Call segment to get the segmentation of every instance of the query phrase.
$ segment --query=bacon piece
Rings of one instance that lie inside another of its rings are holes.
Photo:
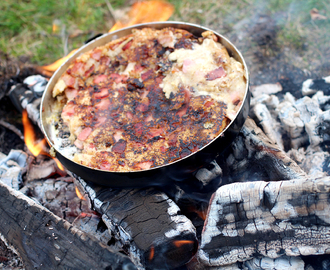
[[[145,122],[149,122],[154,120],[154,118],[152,114],[148,115],[145,119]]]
[[[135,133],[138,135],[142,135],[143,131],[143,125],[144,127],[143,123],[139,122],[138,124],[137,122],[134,126]]]
[[[75,112],[75,107],[77,106],[72,103],[67,103],[63,108],[61,116],[63,117],[61,118],[69,117],[73,116]]]
[[[138,73],[140,73],[143,73],[141,72],[145,70],[145,67],[141,66],[140,64],[136,64],[134,67],[134,71]],[[142,74],[141,74],[141,78],[142,76]]]
[[[116,73],[112,73],[110,76],[110,79],[115,81],[117,83],[125,82],[127,80],[127,76],[125,75],[121,75]]]
[[[206,75],[206,80],[210,81],[213,80],[220,78],[226,75],[226,74],[225,70],[221,67],[218,68],[210,72]]]
[[[205,102],[204,107],[207,108],[213,105],[214,103],[214,101],[211,101],[209,100]]]
[[[187,73],[191,67],[195,64],[194,61],[193,61],[190,59],[185,59],[183,62],[182,71],[183,73]]]
[[[79,140],[75,140],[74,145],[79,149],[83,149],[83,142]]]
[[[93,65],[84,73],[84,77],[87,77],[85,78],[89,77],[94,70],[95,66]]]
[[[100,50],[95,50],[91,53],[91,57],[97,61],[100,60],[102,53],[102,51]]]
[[[174,36],[172,32],[170,31],[165,31],[167,32],[162,32],[158,37],[158,39],[157,37],[159,43],[164,47],[172,47],[173,49],[174,43]]]
[[[94,97],[97,99],[101,99],[109,95],[109,91],[108,88],[102,87],[104,88],[102,88],[98,90],[96,91],[98,92],[94,92]]]
[[[188,106],[187,105],[183,105],[177,112],[176,114],[180,117],[181,117],[187,113]]]
[[[71,71],[71,73],[82,75],[84,74],[84,69],[85,63],[81,62],[76,62],[72,68]]]
[[[148,134],[151,138],[162,135],[164,131],[164,128],[162,127],[158,128],[150,128],[148,132]]]
[[[145,162],[140,162],[135,164],[135,166],[142,170],[145,170],[150,169],[154,162],[152,161],[143,161]]]
[[[100,163],[99,167],[101,170],[105,170],[109,171],[111,169],[111,165],[108,161],[104,160]]]
[[[78,94],[78,90],[76,89],[68,89],[68,88],[64,91],[65,93],[65,94],[69,101],[70,100],[71,100],[75,98]]]
[[[168,144],[169,146],[173,146],[176,145],[177,141],[177,139],[178,133],[174,132],[175,133],[171,133],[168,139]]]
[[[112,150],[114,152],[120,154],[124,152],[126,148],[126,144],[127,144],[125,140],[121,139],[113,145]]]
[[[141,77],[142,81],[145,81],[151,78],[153,73],[153,70],[149,70],[141,74]]]
[[[144,97],[146,98],[143,98],[141,102],[137,105],[136,110],[143,112],[146,112],[148,110],[149,104],[150,102],[148,97]]]
[[[110,79],[115,81],[115,83],[119,83],[124,82],[127,80],[127,76],[126,75],[122,75],[115,73],[113,73],[110,75]]]
[[[133,113],[129,111],[127,112],[126,113],[126,117],[131,120],[132,118],[133,120]]]
[[[107,75],[101,74],[103,75],[99,75],[95,77],[93,81],[95,85],[96,84],[100,84],[102,82],[107,81]]]
[[[107,118],[103,116],[98,118],[97,118],[95,122],[95,125],[93,126],[97,127],[103,124],[107,119]]]
[[[121,139],[122,135],[123,132],[119,130],[115,131],[115,133],[113,135],[114,138],[117,143],[120,139]]]
[[[82,141],[85,141],[92,132],[92,128],[91,127],[87,127],[83,129],[78,136],[78,139]]]
[[[70,88],[74,88],[75,86],[76,80],[77,79],[72,76],[68,74],[64,74],[62,77],[63,81],[65,82],[66,86]]]
[[[102,56],[100,60],[100,64],[106,66],[108,66],[110,64],[111,60],[111,58],[106,56]]]
[[[111,104],[110,100],[108,98],[104,98],[102,99],[101,100],[101,101],[95,105],[95,109],[96,108],[100,110],[108,110]]]
[[[130,41],[123,46],[122,50],[125,51],[128,49],[129,49],[133,42],[133,40]]]

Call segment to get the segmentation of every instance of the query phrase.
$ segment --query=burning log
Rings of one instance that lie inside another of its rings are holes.
[[[26,78],[23,82],[23,84],[19,84],[13,85],[8,94],[12,102],[17,109],[21,112],[25,109],[28,113],[30,119],[36,124],[40,127],[41,122],[40,121],[40,116],[39,112],[40,108],[41,97],[45,88],[47,84],[47,79],[39,75],[31,76]]]
[[[20,192],[12,189],[0,181],[0,232],[5,238],[10,246],[14,246],[21,257],[26,268],[29,269],[117,269],[136,269],[128,257],[122,254],[113,252],[110,248],[102,244],[92,236],[82,232],[74,227],[68,222],[58,217]]]
[[[326,254],[330,243],[330,219],[329,214],[330,206],[329,202],[330,196],[330,176],[318,179],[310,178],[266,183],[262,181],[242,183],[234,183],[220,187],[211,199],[208,215],[203,231],[201,244],[198,253],[198,257],[204,264],[212,266],[224,265],[251,259],[256,255],[260,255],[272,258],[277,258],[283,255],[292,256]]]
[[[88,184],[79,177],[75,177],[83,187],[90,199],[95,210],[101,214],[104,222],[117,239],[127,251],[135,264],[143,268],[152,269],[172,269],[183,265],[190,260],[196,251],[197,247],[196,233],[191,221],[184,216],[179,214],[180,210],[176,204],[163,193],[154,188],[142,189],[114,189],[101,187]]]
[[[245,123],[241,131],[236,138],[226,154],[226,160],[220,160],[219,163],[220,167],[225,171],[222,180],[223,184],[240,181],[246,181],[247,178],[250,181],[255,181],[265,179],[271,181],[286,180],[306,177],[306,173],[283,151],[266,136],[261,129],[257,127],[255,123],[252,119],[248,118]]]

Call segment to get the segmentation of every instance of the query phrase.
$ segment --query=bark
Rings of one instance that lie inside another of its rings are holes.
[[[277,258],[283,255],[292,256],[325,254],[329,252],[330,238],[330,177],[315,179],[299,179],[287,181],[269,182],[262,181],[242,183],[236,183],[220,187],[211,200],[209,211],[202,235],[202,239],[198,256],[205,264],[213,266],[229,264],[250,259],[257,255],[265,256],[271,258]]]
[[[23,261],[26,269],[128,269],[136,269],[129,258],[119,253],[115,253],[108,247],[102,244],[95,238],[82,232],[66,221],[56,216],[46,209],[21,193],[12,189],[0,181],[0,232],[7,241],[9,245],[14,246]]]

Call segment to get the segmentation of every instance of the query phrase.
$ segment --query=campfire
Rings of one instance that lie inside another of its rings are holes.
[[[56,159],[41,136],[39,113],[40,97],[47,82],[46,76],[31,74],[24,79],[24,84],[14,84],[8,93],[22,112],[22,120],[24,128],[25,151],[12,149],[8,155],[0,154],[0,215],[0,236],[20,257],[26,269],[225,269],[319,269],[329,262],[328,251],[330,245],[329,178],[330,77],[307,80],[301,84],[299,94],[285,91],[280,83],[261,84],[250,88],[252,95],[249,116],[239,134],[223,153],[207,165],[197,170],[187,179],[173,179],[163,186],[119,189],[96,185],[69,171]],[[136,3],[130,13],[131,20],[117,23],[111,30],[140,22],[139,14],[148,22],[158,18],[144,18],[148,14],[143,3]],[[54,72],[67,58],[63,58],[51,65],[37,68],[44,75]],[[167,20],[173,10],[172,6],[155,0],[154,5],[163,5],[164,14],[163,20]],[[14,133],[19,132],[9,125]]]

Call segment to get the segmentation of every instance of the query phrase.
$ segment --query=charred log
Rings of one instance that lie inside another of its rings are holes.
[[[256,255],[265,256],[271,258],[277,258],[283,255],[291,256],[327,254],[330,243],[330,217],[329,213],[330,207],[330,177],[315,179],[299,179],[287,181],[271,182],[259,182],[236,183],[220,187],[211,200],[209,211],[202,235],[202,239],[198,256],[204,264],[214,266],[230,264],[251,259]]]
[[[183,265],[189,261],[195,253],[197,249],[196,230],[189,219],[180,214],[180,210],[176,204],[163,193],[154,188],[142,189],[114,189],[96,186],[85,182],[77,176],[78,180],[82,185],[89,196],[95,210],[101,214],[104,222],[115,236],[117,240],[121,242],[135,264],[148,269],[172,269]]]
[[[250,181],[267,180],[271,181],[286,180],[306,177],[306,173],[282,150],[268,138],[252,119],[248,118],[245,123],[242,129],[225,155],[227,157],[224,161],[221,155],[219,159],[219,166],[223,169],[224,173],[222,181],[223,184],[240,181]]]
[[[26,269],[107,269],[136,269],[127,256],[119,253],[115,253],[108,247],[102,244],[92,236],[86,234],[77,229],[67,222],[59,218],[43,207],[21,193],[12,189],[0,181],[0,232],[7,241],[9,245],[14,246],[22,259]]]

